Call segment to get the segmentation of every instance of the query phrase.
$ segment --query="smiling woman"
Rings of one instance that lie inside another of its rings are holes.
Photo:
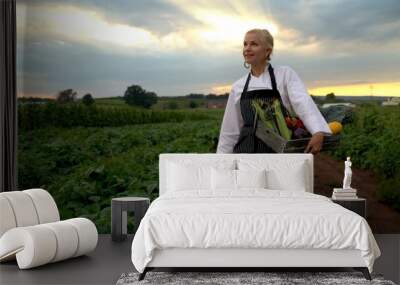
[[[312,136],[305,150],[314,154],[318,154],[322,147],[324,134],[331,134],[329,127],[308,93],[303,83],[294,70],[287,66],[278,66],[273,69],[270,62],[274,44],[273,38],[268,30],[252,29],[245,34],[243,45],[244,66],[251,69],[250,73],[244,76],[233,84],[226,108],[221,128],[217,153],[270,153],[274,151],[256,136],[256,122],[253,103],[260,101],[264,104],[270,104],[276,100],[281,100],[284,113],[296,113]]]
[[[252,64],[252,68],[257,77],[262,71],[265,67],[259,65],[266,61],[270,61],[274,43],[272,35],[270,34],[268,30],[264,30],[254,29],[247,32],[243,45],[243,55],[245,59],[245,63],[244,64],[247,69],[249,66],[245,64]]]

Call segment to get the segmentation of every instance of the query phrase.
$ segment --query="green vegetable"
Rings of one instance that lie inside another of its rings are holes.
[[[270,130],[281,136],[287,140],[290,140],[292,136],[292,131],[288,128],[284,117],[282,113],[280,104],[279,100],[274,100],[271,105],[265,103],[259,100],[253,100],[251,105],[255,108],[256,118],[258,117],[265,127]]]
[[[279,101],[280,100],[274,100],[272,106],[274,110],[277,126],[282,137],[286,139],[286,140],[290,140],[292,136],[292,131],[288,128],[284,117],[282,113],[281,105]]]
[[[255,120],[257,120],[257,116],[258,117],[262,124],[268,129],[278,134],[279,134],[278,130],[275,124],[271,113],[269,113],[265,110],[262,108],[265,107],[262,101],[258,100],[252,100],[252,105],[255,110],[256,117]]]

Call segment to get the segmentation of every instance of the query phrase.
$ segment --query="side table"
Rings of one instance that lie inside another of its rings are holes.
[[[119,198],[113,198],[111,202],[111,235],[113,241],[122,241],[126,239],[127,235],[127,212],[134,212],[135,233],[141,220],[144,216],[149,206],[150,202],[149,198],[141,197],[121,197]]]
[[[365,198],[361,198],[357,197],[359,198],[345,199],[331,199],[333,202],[338,204],[358,214],[364,218],[366,219],[367,215],[366,200]]]

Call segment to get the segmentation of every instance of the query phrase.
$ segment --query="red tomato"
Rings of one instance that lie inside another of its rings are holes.
[[[285,117],[285,121],[287,126],[290,128],[292,127],[292,121],[290,117]]]

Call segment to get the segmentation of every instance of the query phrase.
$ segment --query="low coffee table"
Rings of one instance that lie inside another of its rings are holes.
[[[141,221],[144,216],[149,206],[150,202],[149,198],[141,197],[121,197],[119,198],[113,198],[111,204],[112,215],[111,216],[111,235],[113,241],[122,241],[126,239],[127,235],[127,212],[134,212],[135,233]]]

